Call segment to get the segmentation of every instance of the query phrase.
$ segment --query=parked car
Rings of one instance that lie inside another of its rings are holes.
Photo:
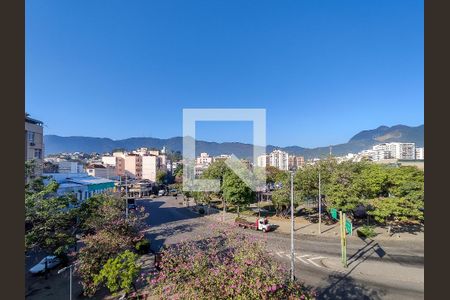
[[[51,269],[57,266],[61,263],[61,260],[55,256],[46,256],[37,264],[28,270],[33,274],[37,274],[45,271],[46,269],[46,263],[47,265],[47,269]]]
[[[164,196],[165,194],[165,190],[159,190],[158,195],[159,196]]]
[[[170,196],[171,195],[175,197],[176,197],[178,193],[176,189],[171,189],[173,190],[170,190],[169,194],[170,192]]]

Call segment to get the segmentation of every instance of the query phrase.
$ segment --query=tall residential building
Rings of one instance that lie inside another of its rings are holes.
[[[265,168],[265,167],[270,165],[270,159],[269,155],[265,154],[264,154],[257,157],[257,166]]]
[[[146,155],[142,156],[142,179],[147,179],[151,181],[152,182],[156,182],[156,175],[161,166],[161,160],[159,156],[149,155]]]
[[[125,155],[125,174],[139,180],[142,179],[142,156],[135,154],[127,154],[129,155]]]
[[[43,160],[44,154],[43,131],[43,122],[35,119],[30,118],[27,113],[25,116],[25,161],[29,161],[33,160],[35,163],[35,167],[34,174],[31,174],[31,177],[38,176],[42,175]]]
[[[424,147],[420,147],[415,149],[415,159],[418,160],[424,160]]]
[[[280,150],[273,150],[269,155],[269,157],[270,165],[276,167],[281,170],[286,170],[286,172],[289,168],[288,157],[289,157],[288,153]]]

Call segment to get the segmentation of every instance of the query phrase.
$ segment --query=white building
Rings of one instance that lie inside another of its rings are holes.
[[[288,153],[280,150],[274,150],[269,156],[270,165],[276,167],[281,170],[286,170],[287,172],[289,165],[289,157]]]
[[[264,154],[257,157],[257,166],[260,167],[265,168],[265,167],[270,165],[270,159],[269,155],[265,154]]]
[[[161,162],[160,157],[153,155],[144,155],[146,156],[142,156],[142,179],[147,179],[151,181],[152,182],[156,182],[156,176],[157,172],[160,168]]]
[[[415,143],[400,143],[397,142],[393,143],[384,143],[373,146],[373,151],[377,151],[374,155],[374,160],[390,159],[411,160],[415,160]]]
[[[96,164],[92,164],[86,167],[86,169],[87,175],[100,178],[112,179],[116,177],[117,176],[116,169],[115,167],[108,165]]]
[[[207,166],[208,166],[213,162],[213,158],[207,153],[201,153],[199,157],[196,158],[196,165]]]
[[[424,160],[424,147],[420,147],[415,149],[415,159],[418,160]]]
[[[61,173],[82,173],[84,172],[83,167],[83,165],[77,162],[69,161],[60,161],[56,164],[58,164],[58,172]]]

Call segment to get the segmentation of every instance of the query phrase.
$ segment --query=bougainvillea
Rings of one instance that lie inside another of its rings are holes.
[[[225,230],[217,230],[214,236],[198,241],[183,242],[169,247],[163,250],[160,266],[161,270],[149,277],[150,286],[159,299],[313,299],[313,294],[299,282],[290,283],[288,279],[288,273],[268,252],[263,241],[230,228]]]

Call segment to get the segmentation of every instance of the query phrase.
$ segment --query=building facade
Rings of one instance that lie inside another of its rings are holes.
[[[415,149],[415,159],[418,160],[424,160],[424,147],[420,147]]]
[[[43,165],[44,152],[43,133],[43,122],[29,117],[27,113],[25,116],[25,161],[35,161],[35,167],[32,174],[29,176],[33,177],[42,175]]]
[[[269,154],[270,165],[276,167],[281,170],[289,170],[289,157],[288,153],[280,150],[274,150]]]

